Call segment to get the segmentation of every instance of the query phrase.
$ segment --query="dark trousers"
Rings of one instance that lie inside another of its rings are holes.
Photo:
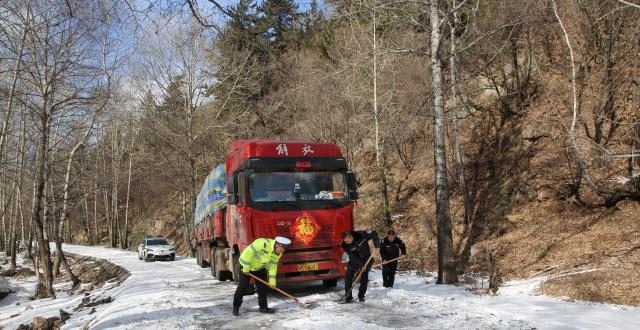
[[[388,288],[393,287],[398,264],[396,262],[384,265],[383,266],[382,270],[383,282],[383,286]]]
[[[351,294],[353,282],[355,280],[355,276],[359,269],[352,268],[350,265],[347,269],[345,277],[345,297],[352,297],[352,292]],[[368,267],[363,273],[360,278],[360,282],[358,296],[360,298],[364,298],[367,290],[369,269]]]
[[[237,308],[241,306],[244,295],[248,288],[250,283],[251,277],[241,272],[239,275],[239,282],[236,290],[234,295],[233,306]],[[267,308],[267,286],[257,281],[256,282],[257,289],[258,295],[258,300],[260,309]],[[252,274],[266,281],[268,280],[267,270],[262,268],[261,270],[250,272]]]

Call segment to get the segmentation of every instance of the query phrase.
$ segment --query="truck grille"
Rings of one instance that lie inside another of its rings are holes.
[[[283,257],[282,262],[287,265],[294,264],[298,264],[310,262],[317,262],[334,260],[332,243],[333,241],[333,224],[320,224],[321,228],[314,240],[307,245],[293,237],[293,236],[287,227],[277,227],[277,235],[288,237],[292,238],[292,243]]]
[[[289,231],[289,227],[281,226],[276,226],[276,235],[281,236],[288,237],[292,239],[292,243],[289,248],[289,250],[304,250],[311,249],[319,247],[331,247],[333,243],[334,225],[330,223],[328,224],[320,224],[320,230],[315,238],[308,245],[295,238],[293,234]],[[292,220],[291,223],[292,223],[296,220]]]

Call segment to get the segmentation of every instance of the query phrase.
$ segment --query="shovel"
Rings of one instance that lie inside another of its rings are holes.
[[[294,301],[304,307],[307,308],[311,307],[314,303],[313,301],[302,301],[284,291],[280,289],[275,286],[270,285],[269,283],[258,277],[250,273],[245,273],[257,281],[262,282],[260,283],[264,284],[271,289],[278,292]]]
[[[364,265],[356,274],[352,283],[351,287],[346,291],[350,292],[352,289],[354,284],[358,283],[358,282],[369,264],[373,259],[373,253],[372,253]],[[336,302],[340,303],[345,302],[349,294],[345,294],[345,295]]]

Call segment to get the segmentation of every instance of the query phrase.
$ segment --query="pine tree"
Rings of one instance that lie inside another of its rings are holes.
[[[277,56],[292,48],[297,48],[299,44],[298,39],[299,23],[301,16],[298,10],[297,4],[292,0],[265,0],[259,8],[261,15],[259,23],[259,27],[263,32],[263,37],[270,46],[273,53]]]

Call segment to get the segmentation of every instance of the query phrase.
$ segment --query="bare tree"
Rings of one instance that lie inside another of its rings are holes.
[[[62,264],[72,281],[74,286],[80,283],[79,279],[74,275],[66,260],[62,246],[62,241],[64,226],[67,221],[69,204],[69,193],[71,182],[71,170],[76,152],[83,146],[90,134],[93,128],[98,111],[96,111],[93,116],[89,125],[84,133],[72,148],[69,154],[65,172],[62,202],[62,208],[59,221],[56,222],[55,227],[55,235],[56,251],[57,257],[54,266],[54,274],[58,273],[59,265]]]
[[[99,68],[89,46],[94,44],[94,34],[98,22],[90,15],[92,6],[74,7],[73,15],[69,14],[70,7],[61,1],[50,0],[39,2],[26,7],[23,6],[13,14],[28,32],[25,41],[25,55],[23,59],[23,66],[25,89],[31,92],[19,100],[36,120],[34,124],[37,129],[36,158],[34,165],[34,179],[35,191],[31,214],[32,221],[38,242],[39,258],[44,270],[46,291],[50,297],[55,297],[49,240],[52,233],[56,236],[57,232],[49,232],[48,224],[51,220],[57,230],[55,212],[48,214],[48,203],[44,202],[48,194],[47,184],[53,169],[50,154],[51,143],[58,143],[57,138],[51,136],[53,126],[57,132],[67,115],[76,113],[92,101],[91,95],[101,88]]]
[[[188,207],[192,212],[195,207],[196,192],[199,188],[197,163],[203,152],[201,142],[210,134],[213,128],[222,127],[216,120],[218,116],[205,120],[206,116],[216,115],[212,113],[204,113],[202,105],[207,98],[208,91],[215,83],[208,74],[213,70],[208,61],[205,46],[211,38],[205,30],[193,24],[186,27],[178,27],[168,40],[151,40],[141,64],[141,78],[149,83],[143,84],[147,89],[147,95],[154,95],[158,99],[155,103],[160,105],[158,111],[144,120],[154,121],[154,128],[145,131],[147,138],[153,139],[154,150],[161,155],[171,151],[176,159],[166,158],[168,168],[174,168],[175,177],[180,178],[187,196]],[[185,235],[191,237],[193,224],[190,217],[184,219]],[[188,247],[193,251],[190,240]]]
[[[430,0],[430,35],[431,91],[433,103],[433,128],[434,150],[436,197],[436,213],[438,228],[438,283],[445,284],[457,283],[457,277],[455,256],[453,248],[453,239],[450,216],[449,203],[449,191],[446,149],[446,119],[443,101],[442,62],[440,52],[442,21],[439,0]]]

